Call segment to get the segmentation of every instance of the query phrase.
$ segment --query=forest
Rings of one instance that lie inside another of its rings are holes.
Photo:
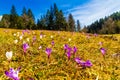
[[[73,15],[71,13],[66,16],[64,14],[62,10],[59,10],[59,9],[56,4],[55,2],[53,5],[53,6],[49,7],[51,8],[46,11],[46,14],[42,15],[39,19],[35,19],[34,15],[31,9],[27,9],[24,7],[23,6],[22,13],[21,15],[18,15],[16,9],[14,5],[12,5],[10,12],[10,14],[4,14],[2,20],[0,22],[0,28],[8,28],[21,29],[38,30],[49,30],[62,31],[79,32],[93,33],[104,34],[111,34],[120,33],[120,12],[116,12],[110,15],[111,16],[106,16],[105,18],[101,18],[98,20],[97,20],[90,25],[84,25],[82,28],[79,20],[75,20]]]

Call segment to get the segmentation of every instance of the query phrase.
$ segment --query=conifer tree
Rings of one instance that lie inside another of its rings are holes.
[[[80,29],[81,29],[79,20],[77,20],[77,30],[79,33]]]
[[[73,31],[71,32],[75,31],[75,22],[73,18],[73,15],[70,13],[68,17],[68,19],[69,31]]]

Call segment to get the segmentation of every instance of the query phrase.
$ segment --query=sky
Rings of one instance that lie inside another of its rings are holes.
[[[11,6],[14,5],[18,14],[21,15],[22,13],[23,6],[24,8],[25,6],[27,10],[29,7],[32,11],[36,19],[36,20],[40,18],[40,16],[46,13],[47,9],[49,9],[51,5],[54,5],[52,4],[56,3],[59,9],[62,9],[65,15],[66,18],[70,12],[71,14],[72,12],[73,18],[74,16],[75,21],[78,20],[80,21],[81,25],[89,25],[95,21],[100,19],[101,18],[105,18],[103,17],[108,16],[113,13],[117,11],[120,11],[120,0],[0,0],[0,19],[1,19],[3,14],[9,14],[11,9]]]

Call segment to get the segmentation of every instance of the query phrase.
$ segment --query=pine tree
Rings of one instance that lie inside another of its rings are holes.
[[[75,22],[73,18],[72,14],[69,14],[68,18],[69,30],[69,31],[73,31],[71,32],[75,31]]]
[[[30,19],[28,15],[27,16],[27,11],[25,7],[23,7],[22,14],[22,16],[21,14],[23,24],[22,25],[22,29],[27,29],[27,25],[28,25]]]
[[[59,11],[56,4],[54,3],[53,11],[54,13],[54,30],[59,30],[60,29],[59,20]]]
[[[28,17],[32,19],[33,20],[35,20],[35,18],[33,14],[31,9],[28,9],[27,13]]]
[[[25,7],[23,7],[22,14],[22,16],[27,15],[27,11]]]
[[[46,17],[45,16],[41,16],[41,17],[40,21],[39,19],[37,23],[38,29],[42,29],[42,30],[46,29],[47,25],[46,24]]]
[[[16,9],[14,5],[12,5],[11,12],[12,17],[13,16],[17,16],[18,15],[16,11]]]
[[[27,13],[28,19],[27,29],[36,29],[35,20],[34,16],[31,9],[28,9]]]
[[[11,9],[10,13],[11,11],[10,18],[10,28],[17,28],[17,23],[18,15],[16,11],[16,9],[14,5],[13,4]]]
[[[79,20],[77,20],[77,30],[79,33],[80,29],[81,29]]]
[[[50,12],[48,19],[49,23],[48,24],[48,29],[51,30],[55,30],[54,27],[54,16],[53,7],[51,5]]]
[[[58,16],[58,30],[66,30],[67,23],[62,11],[63,10],[60,10]]]

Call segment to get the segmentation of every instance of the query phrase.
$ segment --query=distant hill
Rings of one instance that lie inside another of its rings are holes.
[[[118,12],[116,12],[112,14],[111,15],[104,18],[102,18],[96,21],[90,25],[86,27],[83,28],[84,31],[90,33],[96,33],[107,34],[111,34],[120,33],[120,11]]]

